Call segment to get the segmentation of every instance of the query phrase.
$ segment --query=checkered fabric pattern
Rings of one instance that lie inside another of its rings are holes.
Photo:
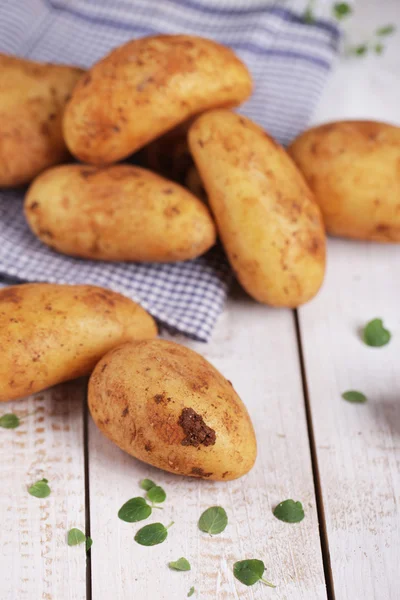
[[[260,124],[285,145],[306,126],[332,64],[337,48],[339,36],[337,28],[326,20],[306,25],[300,17],[280,4],[261,0],[0,0],[0,51],[42,61],[65,63],[89,67],[114,47],[136,37],[159,33],[187,33],[205,36],[232,47],[249,68],[255,81],[255,94],[239,110]],[[76,259],[55,253],[36,239],[28,228],[22,212],[23,193],[19,191],[0,191],[0,274],[4,281],[43,281],[63,283],[87,283],[111,288],[137,301],[162,323],[198,340],[207,341],[224,304],[232,273],[221,249],[215,248],[201,258],[183,263],[161,264],[110,263]]]

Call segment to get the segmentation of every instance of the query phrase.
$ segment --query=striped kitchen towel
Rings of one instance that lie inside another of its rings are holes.
[[[300,16],[282,4],[263,0],[0,0],[0,51],[40,61],[76,64],[87,68],[113,48],[133,38],[159,33],[185,33],[205,36],[232,47],[249,68],[255,82],[255,93],[239,110],[260,124],[282,143],[286,144],[306,126],[328,74],[338,47],[339,32],[329,20],[305,24]],[[57,254],[37,240],[28,229],[22,212],[23,191],[0,191],[0,274],[4,280],[84,283],[109,287],[137,301],[162,323],[198,340],[207,341],[224,304],[232,274],[221,249],[215,248],[201,258],[183,263],[162,264],[110,263],[77,259]]]

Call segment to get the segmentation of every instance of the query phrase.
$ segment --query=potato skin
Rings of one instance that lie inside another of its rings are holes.
[[[66,142],[72,153],[83,162],[99,165],[109,164],[124,158],[195,114],[216,106],[234,106],[242,102],[250,95],[252,88],[251,77],[245,66],[230,49],[207,39],[185,35],[157,35],[131,41],[112,51],[109,55],[93,66],[76,87],[66,110],[63,125]]]
[[[311,188],[322,211],[327,230],[330,234],[349,238],[382,242],[400,242],[400,128],[383,123],[368,121],[340,121],[312,128],[298,137],[289,148],[289,152],[303,173]]]
[[[145,169],[130,165],[116,165],[100,169],[85,165],[64,165],[49,170],[39,176],[30,187],[25,200],[25,214],[32,231],[45,243],[64,254],[99,260],[172,262],[192,259],[206,252],[216,242],[216,230],[208,210],[200,200],[182,187]]]
[[[84,71],[75,67],[39,63],[11,56],[0,54],[0,187],[14,187],[28,183],[37,175],[46,168],[64,161],[68,158],[69,154],[62,135],[62,113],[74,86]]]
[[[100,287],[85,285],[63,285],[38,283],[12,286],[0,290],[0,345],[2,357],[0,364],[0,401],[6,401],[23,397],[70,379],[89,374],[102,356],[117,345],[130,340],[156,337],[157,330],[153,319],[141,307],[122,295]]]
[[[241,284],[252,297],[261,302],[274,306],[295,307],[307,301],[316,294],[323,280],[325,268],[325,233],[319,209],[301,174],[283,148],[254,123],[243,117],[227,110],[214,110],[200,116],[189,130],[189,145],[207,193],[209,202],[216,221],[218,230],[231,264]]]
[[[109,352],[97,365],[89,381],[88,402],[93,419],[102,432],[123,450],[142,461],[176,474],[215,480],[230,480],[242,476],[251,469],[255,461],[257,448],[254,431],[247,410],[230,383],[209,363],[197,353],[181,345],[164,340],[150,340],[125,344]]]

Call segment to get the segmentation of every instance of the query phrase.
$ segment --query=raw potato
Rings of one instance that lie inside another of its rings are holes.
[[[81,257],[101,260],[173,262],[192,259],[201,255],[214,245],[216,238],[215,227],[208,210],[200,200],[182,187],[147,170],[131,165],[117,165],[99,169],[93,166],[77,165],[64,165],[47,171],[35,180],[29,190],[25,202],[25,214],[31,229],[43,242],[63,253]]]
[[[230,49],[210,40],[186,35],[157,35],[131,41],[116,49],[94,66],[76,87],[66,110],[63,125],[66,142],[72,153],[82,161],[98,165],[110,164],[126,157],[193,115],[216,106],[234,106],[244,101],[252,91],[251,77],[245,66]]]
[[[62,113],[74,86],[84,71],[74,67],[39,63],[28,60],[0,54],[0,187],[13,187],[29,183],[35,176],[48,167],[66,160],[69,154],[62,136]]]
[[[94,421],[104,434],[126,452],[147,463],[173,473],[212,480],[229,480],[237,478],[248,472],[254,464],[257,452],[255,435],[247,410],[230,383],[209,363],[197,353],[181,345],[163,340],[153,340],[126,344],[111,351],[99,362],[90,378],[88,396],[89,407]]]
[[[193,119],[179,125],[153,141],[140,150],[137,156],[141,165],[163,176],[173,180],[184,185],[188,171],[193,165],[193,160],[188,147],[187,139],[188,129]]]
[[[99,287],[84,285],[26,284],[0,289],[0,345],[2,352],[0,364],[0,401],[6,401],[23,397],[61,382],[89,374],[102,356],[111,349],[126,341],[156,337],[157,331],[153,319],[138,305],[121,295]]]
[[[307,131],[297,138],[289,148],[289,152],[305,176],[321,208],[328,233],[350,238],[383,242],[400,242],[400,128],[383,123],[366,121],[342,121],[316,127]]]
[[[226,110],[215,110],[200,116],[189,130],[189,145],[201,177],[227,254],[240,282],[250,295],[257,300],[274,306],[295,307],[307,301],[316,294],[323,280],[325,268],[325,233],[319,209],[301,174],[283,148],[250,120]]]

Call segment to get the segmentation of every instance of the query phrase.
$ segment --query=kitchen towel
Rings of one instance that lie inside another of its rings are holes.
[[[300,15],[287,8],[287,3],[273,3],[265,0],[0,0],[0,51],[40,61],[72,64],[89,67],[113,48],[133,38],[160,33],[186,33],[208,37],[232,47],[249,68],[255,83],[254,95],[238,110],[262,126],[281,143],[286,144],[306,126],[328,75],[338,47],[339,33],[335,25],[327,20],[306,24]],[[196,260],[172,264],[111,263],[77,259],[57,254],[34,237],[25,221],[22,208],[24,192],[20,190],[0,191],[0,274],[4,284],[13,281],[43,281],[59,283],[84,283],[108,287],[129,297],[139,303],[163,324],[198,340],[205,341],[209,339],[218,316],[223,309],[232,275],[222,250],[218,247]]]

